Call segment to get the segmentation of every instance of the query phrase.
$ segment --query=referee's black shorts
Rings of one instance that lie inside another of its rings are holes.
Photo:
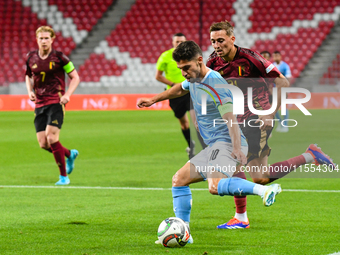
[[[260,130],[259,125],[260,127],[260,123],[255,123],[255,122],[258,118],[257,114],[256,116],[251,116],[245,120],[245,126],[242,124],[239,125],[241,129],[247,140],[248,145],[248,149],[247,162],[248,163],[254,159],[268,155],[269,157],[271,150],[271,148],[269,147],[267,142],[270,135],[272,131],[272,127],[270,130]],[[251,126],[248,125],[249,120]]]
[[[47,125],[49,125],[57,127],[61,129],[63,122],[65,111],[65,106],[58,103],[57,104],[53,104],[40,107],[35,109],[35,117],[34,121],[36,132],[46,131],[45,130]]]
[[[181,118],[185,115],[187,111],[190,111],[190,93],[187,94],[181,97],[173,99],[169,99],[169,104],[174,113],[176,118],[180,119]]]

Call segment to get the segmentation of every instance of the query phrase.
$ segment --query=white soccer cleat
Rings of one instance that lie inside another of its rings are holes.
[[[261,196],[263,200],[263,204],[268,207],[272,205],[275,201],[275,196],[283,191],[280,184],[273,184],[269,186],[268,186],[263,195]]]

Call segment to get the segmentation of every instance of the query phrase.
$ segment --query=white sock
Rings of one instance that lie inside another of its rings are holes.
[[[258,195],[261,196],[263,195],[265,191],[268,187],[258,184],[255,184],[254,188],[253,189],[253,193]]]
[[[303,155],[306,161],[306,164],[309,164],[314,162],[314,160],[313,156],[309,153],[304,153],[303,152],[302,157]]]
[[[245,222],[249,221],[248,220],[247,216],[247,212],[243,212],[245,213],[235,213],[235,216],[234,217],[239,220]]]

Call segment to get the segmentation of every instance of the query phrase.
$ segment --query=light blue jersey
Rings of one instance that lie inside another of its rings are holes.
[[[278,69],[286,78],[290,78],[292,77],[291,70],[289,66],[286,62],[282,61],[281,60],[279,64],[278,64],[275,62],[273,63]]]
[[[227,107],[233,103],[233,96],[229,89],[225,88],[216,88],[216,84],[228,84],[218,72],[209,69],[209,71],[200,83],[191,83],[186,80],[182,83],[182,88],[185,90],[189,90],[193,104],[200,133],[204,141],[207,145],[211,146],[218,141],[222,141],[232,143],[228,128],[226,123],[223,123],[220,111],[223,112],[223,108]],[[202,114],[202,94],[206,99],[206,114]],[[248,146],[244,135],[240,129],[241,137],[241,146]]]

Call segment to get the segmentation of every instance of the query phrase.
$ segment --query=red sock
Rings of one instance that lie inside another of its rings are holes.
[[[65,176],[67,176],[66,171],[65,157],[65,153],[64,148],[59,141],[55,143],[50,145],[56,162],[58,166],[60,171],[60,175]]]
[[[237,213],[241,214],[246,212],[247,197],[245,196],[234,196],[234,200],[236,207],[236,213]],[[234,176],[234,177],[238,177],[244,179],[246,179],[246,176],[244,172],[239,172],[239,173]]]
[[[301,165],[307,164],[304,156],[303,155],[299,155],[299,156],[292,158],[282,162],[278,162],[269,166],[270,180],[270,182],[272,182],[278,179],[283,177]]]
[[[70,157],[70,150],[62,146],[64,151],[65,156],[68,158]]]

